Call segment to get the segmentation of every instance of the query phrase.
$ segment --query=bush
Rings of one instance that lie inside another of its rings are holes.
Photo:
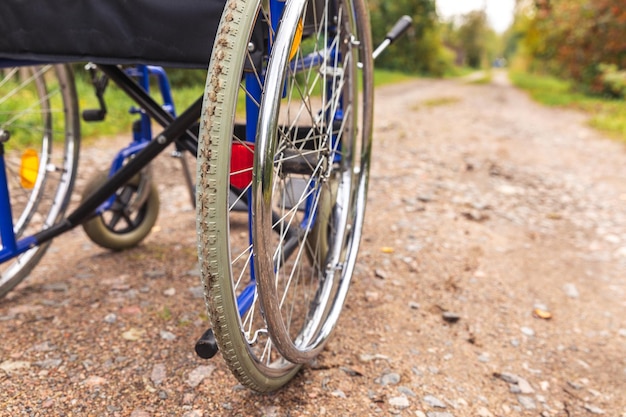
[[[604,93],[616,98],[626,98],[626,70],[619,70],[616,64],[600,64],[598,68],[601,74],[601,78],[604,89]]]

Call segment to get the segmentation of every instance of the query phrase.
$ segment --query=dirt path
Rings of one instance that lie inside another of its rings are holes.
[[[194,215],[178,174],[160,181],[163,204],[158,226],[142,246],[116,255],[97,248],[78,229],[59,238],[33,275],[0,303],[0,416],[251,416],[392,415],[442,417],[477,416],[626,416],[626,148],[586,128],[584,116],[574,112],[542,108],[508,85],[502,73],[490,85],[474,85],[456,81],[418,81],[378,89],[374,162],[364,239],[355,281],[337,332],[322,355],[281,392],[261,397],[238,386],[219,358],[206,363],[193,354],[193,343],[206,327],[195,257]],[[106,144],[97,144],[85,160],[89,166],[107,160]],[[162,157],[158,164],[175,166],[169,158]]]

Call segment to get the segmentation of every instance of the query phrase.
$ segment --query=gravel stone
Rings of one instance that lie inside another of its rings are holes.
[[[67,292],[69,288],[67,283],[63,282],[56,282],[58,283],[54,283],[44,284],[43,288],[48,291],[59,292]]]
[[[433,411],[429,411],[431,412],[427,412],[426,415],[428,417],[454,417],[454,415],[448,412],[443,412]]]
[[[27,361],[20,361],[6,360],[0,364],[0,369],[8,374],[20,371],[21,370],[30,368],[31,363]]]
[[[460,315],[457,314],[453,312],[452,312],[447,311],[442,313],[442,317],[444,320],[445,321],[449,323],[456,323],[461,319]]]
[[[166,376],[166,368],[164,364],[155,364],[152,369],[150,376],[150,380],[156,385],[159,385],[165,380]]]
[[[517,399],[524,409],[528,410],[532,410],[536,409],[536,404],[533,398],[521,395],[518,395]]]
[[[192,411],[188,411],[183,414],[182,417],[202,417],[204,416],[204,412],[199,410],[190,410]]]
[[[600,408],[589,404],[585,404],[584,407],[586,410],[593,414],[600,415],[605,414],[605,412],[604,410]]]
[[[165,270],[157,269],[158,270],[146,271],[144,272],[144,276],[152,279],[161,278],[166,276],[166,272]]]
[[[186,380],[187,385],[193,388],[197,387],[204,379],[210,377],[215,369],[215,365],[203,365],[197,367],[190,372]]]
[[[85,379],[82,383],[84,385],[88,387],[93,387],[103,385],[107,383],[107,380],[104,378],[96,375],[92,375]]]
[[[387,373],[381,376],[381,385],[385,386],[388,385],[396,385],[401,381],[401,377],[400,374],[394,373]]]
[[[199,299],[203,299],[204,297],[204,290],[202,286],[198,286],[194,287],[188,288],[194,298]]]
[[[436,408],[446,408],[447,406],[444,402],[435,397],[431,395],[428,395],[423,398],[423,401],[429,405],[430,406]]]
[[[330,394],[333,395],[334,397],[343,398],[347,398],[346,394],[341,390],[335,390]]]
[[[575,299],[579,298],[580,295],[578,290],[575,284],[571,283],[568,283],[563,286],[563,289],[566,295],[570,298]]]
[[[114,313],[109,313],[104,317],[104,321],[109,324],[112,324],[116,322],[117,320],[117,315]]]
[[[488,408],[482,407],[478,409],[477,412],[478,417],[491,417],[495,416],[487,409]]]
[[[374,136],[365,221],[355,272],[338,326],[312,367],[306,362],[293,381],[274,393],[256,394],[238,384],[219,354],[208,363],[193,353],[193,343],[209,326],[198,270],[196,216],[185,188],[179,160],[165,154],[154,160],[152,169],[162,205],[155,228],[141,244],[127,251],[113,252],[98,248],[78,227],[54,240],[47,254],[24,281],[0,301],[0,365],[28,363],[8,373],[0,368],[1,416],[129,416],[135,410],[161,416],[344,416],[362,416],[473,417],[564,416],[595,415],[583,406],[600,407],[606,416],[625,417],[626,401],[619,379],[626,377],[624,358],[626,271],[626,153],[623,146],[590,129],[587,116],[577,110],[540,107],[510,85],[504,73],[494,69],[489,83],[471,84],[458,80],[417,79],[376,88]],[[69,207],[76,206],[92,173],[111,164],[111,156],[128,145],[130,130],[118,136],[82,142],[78,184]],[[555,317],[550,321],[532,317],[533,306],[546,306]],[[514,383],[488,377],[494,370],[518,375]],[[248,232],[236,213],[230,232],[247,236]],[[132,328],[146,331],[138,340],[124,340],[122,333]],[[402,377],[398,384],[382,386],[382,376],[393,372]],[[442,317],[443,308],[461,315],[459,322],[450,325]],[[431,407],[422,400],[427,394],[440,399],[448,408]],[[405,410],[391,406],[390,399],[404,397],[411,403]],[[216,370],[190,378],[196,367],[214,365]],[[564,285],[574,283],[579,298],[567,297]],[[525,409],[517,395],[532,399],[537,409]],[[161,329],[177,335],[173,341],[160,339]],[[540,395],[528,392],[519,378],[523,376]],[[364,294],[369,291],[379,294],[376,302],[368,303]],[[522,325],[537,333],[533,338],[521,333]],[[478,362],[478,355],[489,353],[489,363]],[[143,271],[161,271],[152,279]],[[376,278],[375,271],[384,272],[385,279]]]
[[[176,335],[170,331],[162,330],[159,332],[161,339],[169,341],[172,341],[176,339]]]
[[[44,369],[51,369],[59,367],[62,364],[63,360],[61,359],[44,359],[46,360],[34,362],[33,365],[40,367]]]
[[[416,397],[416,394],[409,388],[404,386],[400,386],[399,388],[398,386],[398,392],[409,397]]]
[[[410,404],[409,400],[406,396],[402,395],[403,396],[391,397],[389,400],[389,405],[397,409],[402,410],[408,408],[409,408]]]
[[[481,362],[486,363],[490,361],[490,355],[487,353],[483,353],[478,356],[478,361]]]

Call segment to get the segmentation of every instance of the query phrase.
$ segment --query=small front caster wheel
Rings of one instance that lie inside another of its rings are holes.
[[[83,224],[83,229],[92,241],[102,247],[117,251],[124,250],[136,246],[149,234],[157,219],[160,205],[157,188],[153,182],[145,178],[143,173],[139,173],[115,193],[115,201],[109,209]],[[98,173],[87,185],[83,196],[83,200],[105,183],[108,178],[106,173]]]

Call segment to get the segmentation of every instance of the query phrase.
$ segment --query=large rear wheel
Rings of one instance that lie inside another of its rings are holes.
[[[302,364],[319,352],[338,319],[354,266],[364,211],[371,136],[372,102],[372,70],[369,26],[366,8],[362,1],[289,1],[275,34],[267,23],[278,20],[262,1],[236,1],[227,2],[210,63],[201,126],[198,159],[198,227],[200,260],[207,305],[217,343],[230,369],[243,384],[257,391],[274,391],[293,377]],[[265,51],[266,39],[271,39],[273,52],[269,58]],[[239,123],[245,116],[248,126]]]
[[[31,66],[0,69],[0,137],[4,143],[7,183],[9,190],[14,233],[17,239],[32,235],[51,226],[62,217],[69,202],[77,168],[80,138],[77,102],[73,75],[68,65],[48,65],[44,66]],[[0,296],[4,295],[24,279],[44,254],[50,242],[37,246],[0,265]]]

